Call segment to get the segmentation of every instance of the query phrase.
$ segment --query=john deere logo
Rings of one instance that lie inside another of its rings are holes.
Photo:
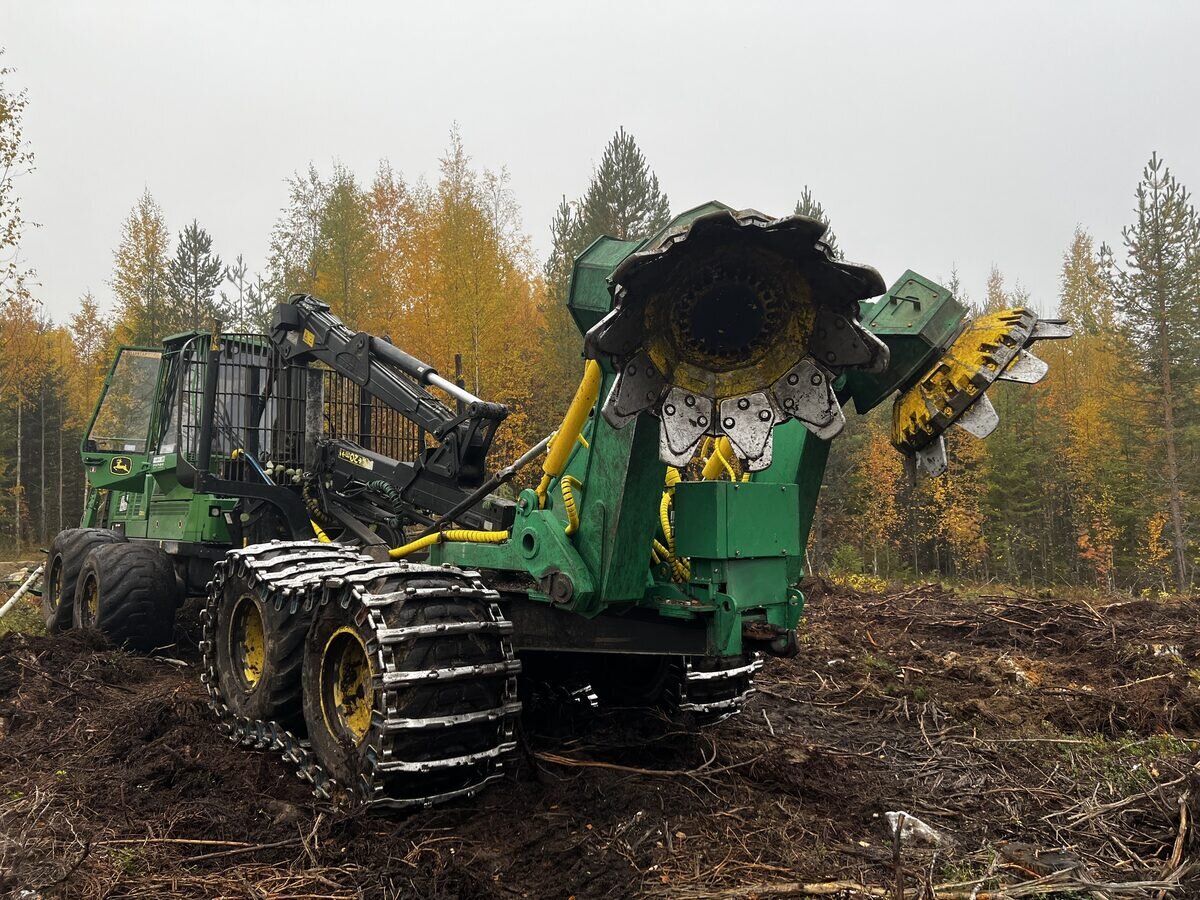
[[[126,456],[117,456],[112,459],[110,463],[110,472],[114,475],[126,475],[131,473],[132,469],[132,462],[130,458]]]

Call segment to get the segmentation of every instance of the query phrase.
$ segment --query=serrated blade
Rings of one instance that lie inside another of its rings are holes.
[[[978,439],[983,439],[989,436],[995,429],[999,422],[999,416],[989,398],[985,395],[981,395],[954,423]]]
[[[1018,351],[1012,362],[1001,372],[998,378],[1007,381],[1028,384],[1036,384],[1042,380],[1049,368],[1047,363],[1026,350],[1022,349]]]

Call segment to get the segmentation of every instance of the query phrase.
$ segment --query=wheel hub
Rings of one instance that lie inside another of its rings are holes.
[[[82,600],[81,621],[86,628],[95,624],[97,620],[99,591],[98,580],[90,574],[85,577],[82,592]]]
[[[234,662],[234,670],[243,687],[249,691],[254,690],[262,679],[265,660],[265,630],[261,613],[258,605],[250,595],[243,595],[237,602],[233,612],[231,632],[231,658]]]
[[[350,627],[344,626],[332,634],[322,654],[321,669],[321,705],[327,727],[331,733],[356,745],[361,744],[365,738],[370,725],[373,706],[372,669],[362,638]]]

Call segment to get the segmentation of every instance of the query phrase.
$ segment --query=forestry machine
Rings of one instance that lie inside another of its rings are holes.
[[[832,439],[843,429],[847,401],[861,414],[895,394],[891,440],[929,475],[947,467],[943,434],[954,423],[983,438],[998,422],[985,391],[996,379],[1035,383],[1047,367],[1027,349],[1036,340],[1070,336],[1066,324],[1013,308],[972,319],[946,288],[909,271],[888,290],[874,268],[841,261],[822,243],[823,224],[801,215],[778,219],[710,203],[678,216],[661,233],[640,242],[600,237],[575,262],[567,306],[583,337],[584,376],[557,430],[520,457],[492,470],[489,451],[508,410],[476,397],[383,337],[352,331],[315,297],[297,294],[276,309],[271,334],[187,333],[165,338],[161,347],[120,349],[81,448],[91,492],[81,526],[57,535],[49,554],[43,605],[50,629],[97,628],[117,643],[147,652],[173,643],[175,610],[189,596],[203,596],[202,675],[219,728],[239,744],[282,753],[323,799],[404,808],[469,796],[502,776],[515,751],[524,677],[586,686],[586,703],[658,706],[702,726],[739,710],[765,655],[796,655],[806,543]]]

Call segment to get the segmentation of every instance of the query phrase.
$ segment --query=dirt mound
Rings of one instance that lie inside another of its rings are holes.
[[[989,874],[1012,880],[1036,877],[1049,849],[1074,878],[1122,880],[1168,878],[1194,852],[1192,832],[1179,833],[1180,810],[1196,815],[1200,645],[1194,626],[1200,605],[953,595],[932,584],[877,597],[813,583],[800,658],[769,663],[744,714],[699,734],[649,714],[548,706],[527,724],[520,763],[508,779],[469,803],[402,816],[337,814],[318,805],[292,771],[274,756],[234,747],[215,731],[192,658],[135,658],[86,635],[0,637],[0,891],[71,897],[407,897],[454,898],[688,896],[770,896],[774,886],[850,879],[892,891],[895,870],[888,812],[906,811],[942,834],[941,844],[905,843],[901,860],[910,884],[963,882]]]

